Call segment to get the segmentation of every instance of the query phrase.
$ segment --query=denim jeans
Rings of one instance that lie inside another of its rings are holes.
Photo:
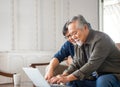
[[[72,81],[66,84],[69,86],[74,87],[120,87],[120,81],[118,80],[117,79],[113,74],[105,74],[107,75],[103,75],[99,76],[96,80],[78,80]]]

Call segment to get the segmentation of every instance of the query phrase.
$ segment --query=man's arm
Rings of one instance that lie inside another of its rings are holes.
[[[46,72],[45,79],[49,80],[52,76],[53,77],[54,72],[55,68],[59,65],[59,63],[65,59],[67,57],[71,55],[70,50],[74,49],[73,45],[72,47],[70,43],[71,42],[66,41],[62,46],[60,50],[55,54],[53,58],[50,62],[47,73]],[[71,51],[73,52],[75,51]],[[75,53],[71,53],[73,54]]]
[[[74,53],[74,46],[68,41],[66,41],[62,46],[61,48],[53,57],[58,59],[59,61],[60,62],[64,60],[65,58],[69,56],[73,57]]]
[[[57,58],[53,58],[50,62],[48,71],[49,70],[52,71],[56,70],[55,69],[59,64],[59,62]]]
[[[45,79],[48,80],[52,77],[53,77],[55,68],[59,65],[59,62],[57,58],[53,58],[50,62],[50,63],[48,67],[48,69],[45,75]]]

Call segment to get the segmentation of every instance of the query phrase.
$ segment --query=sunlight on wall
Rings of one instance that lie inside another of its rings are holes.
[[[120,42],[120,24],[119,26],[120,20],[120,15],[119,17],[120,13],[120,1],[118,0],[105,0],[104,3],[104,13],[103,11],[104,15],[104,19],[103,17],[104,25],[103,23],[104,30],[103,31],[109,35],[113,40],[114,41],[117,43]]]

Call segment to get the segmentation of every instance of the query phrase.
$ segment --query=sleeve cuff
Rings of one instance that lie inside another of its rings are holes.
[[[77,70],[72,73],[76,78],[77,78],[81,80],[82,80],[86,77],[85,76],[80,70]]]

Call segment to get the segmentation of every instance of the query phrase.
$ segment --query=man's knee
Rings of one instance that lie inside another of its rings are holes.
[[[101,87],[99,86],[106,87],[112,87],[110,85],[116,85],[117,81],[118,82],[115,76],[111,74],[107,74],[109,75],[103,75],[99,76],[96,82],[97,87]],[[114,87],[115,86],[113,86],[113,87]]]

